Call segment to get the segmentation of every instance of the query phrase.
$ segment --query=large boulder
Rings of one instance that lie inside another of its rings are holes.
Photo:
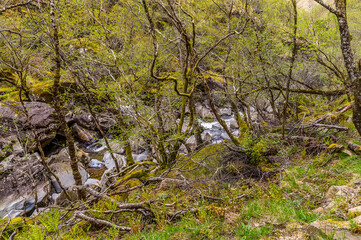
[[[31,126],[33,127],[39,137],[42,146],[48,145],[55,137],[60,125],[56,118],[54,109],[45,103],[37,102],[27,102],[25,106],[29,115],[29,123],[27,120],[26,116],[20,103],[12,104],[0,104],[0,122],[1,126],[0,131],[0,143],[9,146],[14,146],[19,148],[19,144],[24,147],[23,152],[30,152],[36,149],[36,144],[34,140],[34,136],[31,130]]]
[[[76,123],[72,126],[73,134],[81,141],[86,142],[90,142],[94,140],[99,137],[99,133],[95,131],[86,129],[80,126]]]
[[[78,114],[72,114],[72,116],[68,120],[68,124],[76,124],[81,127],[85,129],[94,131],[98,131],[95,121],[91,114],[86,112],[82,112]],[[108,114],[97,114],[96,118],[97,117],[99,124],[103,131],[107,131],[109,129],[116,123],[115,118],[113,118],[111,113],[106,113]]]
[[[75,185],[75,181],[73,176],[73,172],[69,163],[67,162],[59,162],[52,164],[50,167],[55,174],[56,174],[60,181],[63,187],[66,189]],[[80,166],[79,167],[78,169],[82,179],[82,184],[84,184],[88,178],[88,174],[84,168]],[[52,180],[54,184],[55,180],[52,176]]]
[[[50,187],[51,185],[49,180],[45,173],[46,172],[41,162],[38,154],[33,154],[29,156],[21,158],[13,155],[10,156],[0,163],[0,218],[11,218],[30,213],[34,210],[36,198],[38,203],[45,202],[47,201],[47,197],[50,191]]]
[[[70,164],[70,156],[69,156],[67,148],[63,148],[58,154],[51,156],[48,161],[49,166],[52,171],[56,174],[60,181],[60,182],[65,189],[67,189],[75,185],[75,182]],[[84,167],[79,164],[78,169],[82,179],[82,183],[85,183],[88,178],[88,174],[84,168]],[[52,182],[56,190],[56,192],[60,192],[60,187],[53,176],[51,176]],[[78,151],[77,154],[77,159],[79,163],[81,163],[81,158],[78,157],[80,151]]]

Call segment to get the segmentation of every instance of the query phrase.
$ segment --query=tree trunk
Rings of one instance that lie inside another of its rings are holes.
[[[55,67],[53,87],[53,98],[54,108],[61,125],[64,129],[70,158],[70,164],[75,182],[76,185],[80,186],[82,185],[82,181],[78,166],[78,163],[76,157],[76,151],[73,137],[70,129],[66,122],[65,116],[62,110],[59,95],[59,89],[61,74],[60,76],[61,65],[60,46],[59,42],[58,27],[56,22],[55,9],[55,5],[54,0],[50,0],[50,18],[53,32],[52,39],[54,47],[55,57]],[[78,189],[78,195],[79,199],[85,199],[85,191]]]
[[[349,79],[351,83],[354,96],[353,118],[353,122],[359,134],[361,135],[361,82],[359,69],[357,69],[354,56],[352,51],[351,42],[351,35],[349,29],[347,18],[346,4],[346,0],[334,0],[335,5],[336,9],[321,0],[314,0],[318,3],[327,9],[337,17],[338,24],[340,33],[341,47],[342,52]]]
[[[341,48],[346,68],[348,73],[349,79],[351,81],[353,88],[352,90],[354,94],[354,98],[355,102],[353,110],[353,122],[356,128],[361,136],[361,83],[358,69],[357,69],[351,45],[351,37],[350,33],[347,19],[346,6],[346,0],[335,0],[336,9],[342,14],[336,14],[339,28],[340,32],[341,44]]]

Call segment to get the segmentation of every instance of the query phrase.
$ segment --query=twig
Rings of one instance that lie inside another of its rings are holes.
[[[239,199],[243,198],[247,196],[247,194],[243,194],[235,198],[238,199]]]
[[[10,218],[7,223],[3,229],[2,230],[0,234],[0,236],[3,236],[4,231],[5,231],[9,224],[11,220]]]
[[[132,230],[131,228],[122,226],[119,226],[115,224],[108,221],[91,217],[81,212],[77,211],[74,214],[75,217],[83,219],[94,224],[103,226],[113,228],[111,227],[115,227],[122,231],[128,231],[128,232]]]

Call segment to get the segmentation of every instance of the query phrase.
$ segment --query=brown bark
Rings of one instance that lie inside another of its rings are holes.
[[[349,80],[352,85],[352,89],[354,97],[353,116],[353,122],[359,134],[361,135],[361,84],[360,73],[356,66],[355,59],[352,51],[351,40],[351,36],[349,28],[347,19],[346,0],[334,0],[335,8],[327,4],[321,0],[314,0],[335,15],[337,18],[340,33],[341,47],[345,66],[347,70]]]

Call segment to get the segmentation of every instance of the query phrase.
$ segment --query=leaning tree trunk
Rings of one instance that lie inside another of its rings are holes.
[[[352,84],[352,89],[354,97],[353,118],[353,122],[359,134],[361,135],[361,82],[359,69],[357,69],[354,56],[352,51],[351,42],[351,36],[347,20],[346,0],[334,0],[335,8],[321,0],[314,0],[335,15],[337,18],[340,34],[341,44],[341,48],[343,56],[346,69],[347,69],[349,80]]]

